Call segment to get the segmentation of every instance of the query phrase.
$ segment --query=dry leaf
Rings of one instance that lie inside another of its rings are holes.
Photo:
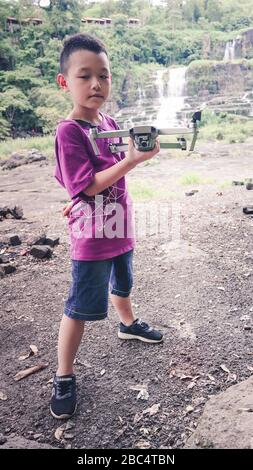
[[[30,345],[29,347],[30,349],[28,353],[24,355],[21,355],[19,358],[19,360],[24,360],[34,355],[37,355],[38,351],[38,349],[36,345]]]
[[[136,413],[134,417],[134,421],[133,419],[134,424],[136,424],[142,419],[143,415],[143,413]]]
[[[7,395],[5,394],[1,391],[0,392],[0,400],[4,400],[3,401],[7,400]]]
[[[253,412],[253,408],[251,407],[247,408],[240,408],[237,410],[241,411],[248,412]]]
[[[237,375],[235,374],[230,374],[227,379],[227,381],[236,381],[237,379]]]
[[[30,350],[32,351],[33,355],[37,355],[38,351],[38,350],[37,346],[32,344],[31,346],[30,344]]]
[[[154,415],[159,411],[160,403],[159,404],[155,404],[148,408],[143,411],[143,414],[149,413],[150,416],[153,416]]]
[[[196,387],[196,383],[192,381],[192,383],[191,381],[187,387],[187,389],[192,389],[195,385]]]
[[[137,396],[137,400],[139,399],[144,400],[148,400],[149,398],[149,394],[147,390],[145,389],[141,389],[138,395]]]
[[[227,368],[225,364],[221,364],[220,367],[221,369],[230,375],[231,375],[231,373],[228,368]]]
[[[86,361],[82,361],[77,358],[75,358],[74,363],[75,364],[84,366],[88,368],[91,368],[92,366],[91,364]]]
[[[66,431],[67,430],[71,429],[75,427],[75,423],[72,421],[68,420],[65,426]]]
[[[101,369],[100,375],[103,376],[106,372],[106,371],[104,368],[102,371]]]
[[[189,380],[193,379],[193,377],[189,375],[184,375],[183,373],[180,377],[181,380]]]
[[[21,361],[26,359],[30,357],[31,356],[31,352],[30,350],[27,354],[23,355],[20,356],[19,359]]]
[[[65,429],[65,425],[61,425],[63,426],[58,427],[55,432],[54,434],[55,438],[59,441],[63,438],[63,434]]]
[[[207,376],[211,381],[215,381],[215,379],[211,374],[207,374]]]
[[[68,433],[64,432],[64,439],[73,439],[74,437],[75,436],[71,433]]]
[[[151,445],[149,441],[141,440],[139,441],[135,444],[135,448],[142,449],[148,449],[152,446]]]
[[[123,424],[124,422],[121,416],[118,416],[120,423]]]
[[[150,430],[148,428],[142,427],[141,426],[140,430],[144,435],[148,435],[150,432]]]
[[[38,365],[31,367],[27,369],[23,370],[19,372],[14,376],[14,380],[17,381],[18,381],[40,370],[46,368],[48,364],[38,364]]]
[[[145,384],[135,384],[137,385],[130,386],[129,389],[135,391],[140,391],[147,388],[147,385]]]
[[[253,367],[247,365],[247,369],[252,372],[253,372]]]
[[[194,409],[195,408],[191,405],[188,405],[186,408],[185,412],[187,413],[185,414],[191,413]]]

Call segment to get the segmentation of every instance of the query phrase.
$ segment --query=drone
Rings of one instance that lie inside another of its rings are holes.
[[[129,130],[120,129],[112,131],[107,131],[99,132],[97,127],[91,127],[89,134],[89,139],[96,156],[100,155],[96,140],[98,139],[118,137],[128,137],[132,138],[135,147],[138,151],[145,152],[153,150],[156,142],[156,138],[160,135],[180,135],[177,138],[177,142],[160,142],[160,148],[187,150],[187,142],[184,136],[186,134],[192,134],[192,138],[189,150],[193,151],[196,143],[198,131],[198,124],[201,120],[201,110],[198,111],[194,112],[188,126],[184,127],[180,127],[159,129],[153,126],[142,125],[133,127]],[[112,154],[128,150],[128,144],[122,142],[118,143],[109,143],[109,148]]]

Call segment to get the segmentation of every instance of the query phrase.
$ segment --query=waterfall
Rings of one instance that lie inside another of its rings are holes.
[[[182,66],[180,67],[171,67],[169,70],[169,80],[167,84],[167,93],[164,93],[164,83],[163,79],[164,71],[157,71],[157,80],[156,84],[159,91],[160,107],[158,110],[157,117],[155,124],[158,127],[172,127],[180,125],[179,112],[184,108],[185,102],[185,95],[186,73],[187,67]]]
[[[234,39],[235,40],[231,40],[226,43],[225,51],[223,60],[226,61],[231,61],[235,59],[235,52],[236,40]]]
[[[250,117],[253,117],[253,89],[250,91],[246,92],[242,98],[242,101],[246,103],[249,107],[247,115]]]

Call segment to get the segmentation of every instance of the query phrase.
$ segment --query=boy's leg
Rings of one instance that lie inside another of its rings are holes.
[[[73,365],[76,354],[83,335],[84,327],[84,320],[76,320],[68,317],[64,314],[62,318],[59,331],[58,342],[58,368],[56,374],[58,376],[73,374]]]
[[[121,297],[118,295],[110,294],[110,298],[114,307],[118,314],[121,322],[126,326],[130,326],[134,321],[135,320],[134,315],[132,308],[131,300],[130,296],[128,297]]]
[[[74,413],[76,409],[76,379],[73,373],[73,364],[75,356],[82,338],[85,321],[92,321],[104,319],[107,315],[108,303],[108,285],[111,268],[111,261],[91,262],[72,260],[72,282],[69,293],[59,331],[58,346],[58,368],[54,380],[50,407],[51,413],[55,418],[60,419],[70,418]]]
[[[133,274],[132,261],[133,251],[130,251],[113,259],[110,279],[111,291],[111,300],[120,318],[121,322],[119,326],[118,337],[121,339],[136,339],[150,343],[158,343],[163,340],[163,336],[159,331],[155,330],[146,323],[139,319],[135,320],[132,308],[130,294],[133,283]]]

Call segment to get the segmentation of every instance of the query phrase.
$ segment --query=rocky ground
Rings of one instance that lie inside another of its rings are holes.
[[[135,255],[135,285],[132,296],[136,314],[164,332],[164,344],[151,345],[117,339],[117,315],[111,306],[108,320],[88,325],[77,359],[76,367],[79,401],[78,411],[68,425],[57,430],[61,423],[56,422],[49,413],[51,382],[55,370],[57,334],[70,279],[70,267],[66,221],[60,213],[68,197],[53,179],[53,163],[41,161],[1,171],[0,206],[22,206],[24,218],[2,217],[0,224],[2,245],[0,256],[8,256],[9,265],[16,265],[16,271],[9,274],[2,273],[0,281],[1,315],[0,328],[1,332],[0,441],[6,447],[18,446],[32,448],[36,441],[40,447],[95,448],[182,448],[195,430],[208,399],[251,376],[253,370],[252,321],[253,315],[252,292],[253,258],[252,236],[253,232],[253,218],[242,213],[242,208],[253,203],[253,192],[231,182],[253,177],[253,140],[240,145],[208,144],[199,146],[197,154],[186,157],[175,157],[162,154],[152,164],[135,169],[128,179],[133,184],[147,180],[161,190],[162,200],[167,203],[173,215],[170,233],[152,234],[139,240]],[[40,259],[29,254],[28,239],[43,232],[53,240],[59,237],[60,244],[53,246],[51,258]],[[179,177],[192,172],[201,176],[201,184],[185,186],[179,183]],[[46,367],[18,381],[13,378],[20,371],[39,364]],[[10,246],[5,243],[13,235],[19,236],[22,244]],[[34,345],[32,355],[26,358],[30,345]],[[192,189],[199,190],[193,196],[185,196]]]

